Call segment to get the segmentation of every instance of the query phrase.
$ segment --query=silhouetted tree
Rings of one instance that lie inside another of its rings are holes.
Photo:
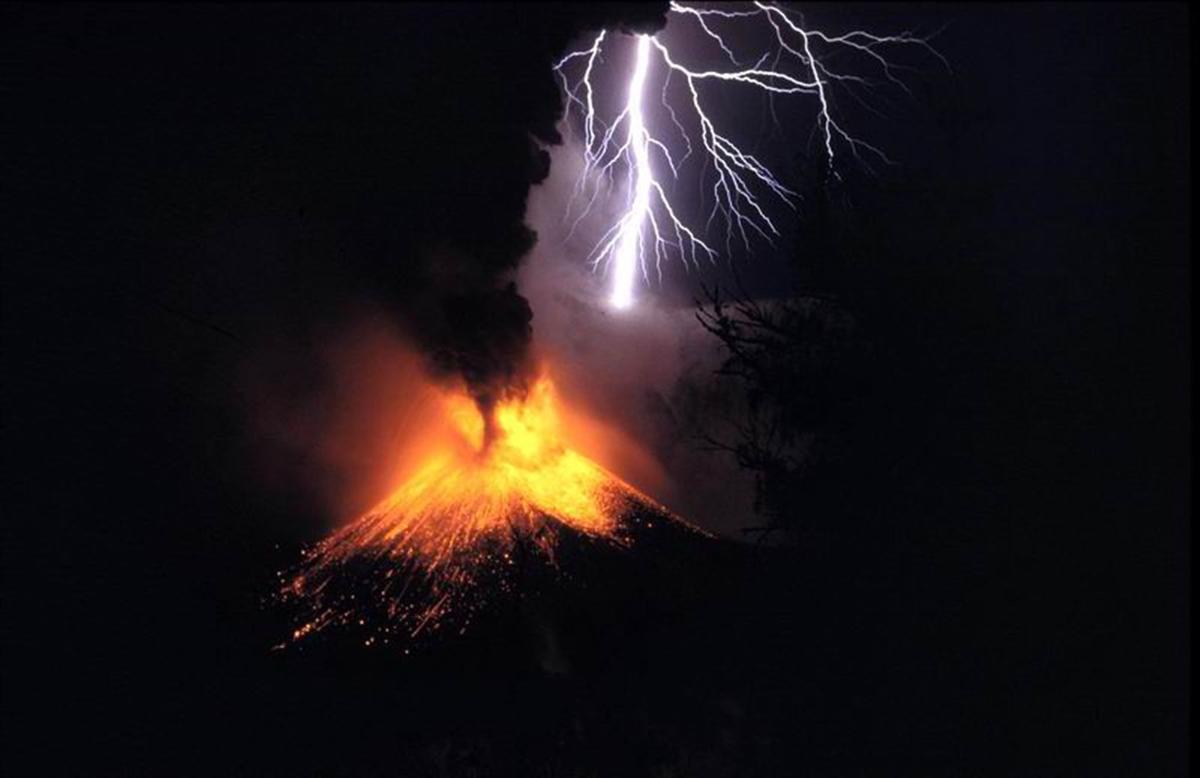
[[[814,182],[800,214],[800,254],[795,255],[792,284],[780,297],[755,298],[747,292],[735,270],[732,290],[704,286],[705,299],[697,301],[699,323],[720,341],[726,356],[715,374],[736,399],[720,408],[706,408],[707,422],[696,425],[706,446],[732,454],[740,466],[754,473],[756,490],[755,508],[765,523],[746,531],[796,534],[836,515],[838,487],[847,478],[844,427],[847,421],[847,401],[852,398],[861,345],[855,320],[841,291],[837,231],[829,201],[829,171],[822,162],[813,173]]]

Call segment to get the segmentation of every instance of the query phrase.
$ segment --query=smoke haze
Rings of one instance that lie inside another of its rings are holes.
[[[534,311],[534,347],[550,356],[559,382],[568,396],[645,443],[671,478],[665,489],[654,495],[678,512],[712,531],[733,533],[751,522],[753,482],[728,454],[707,451],[680,407],[685,395],[712,384],[712,373],[721,360],[718,342],[698,324],[685,289],[652,283],[639,286],[637,301],[629,310],[617,311],[608,306],[604,269],[593,269],[585,258],[611,221],[614,203],[598,199],[589,215],[580,221],[572,233],[566,210],[583,164],[580,144],[570,139],[550,151],[552,162],[548,178],[531,190],[526,219],[540,239],[520,269],[519,286]]]

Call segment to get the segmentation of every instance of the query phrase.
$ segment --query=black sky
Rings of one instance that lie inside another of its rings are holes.
[[[653,15],[610,6],[402,5],[5,6],[2,11],[4,420],[5,468],[3,732],[6,774],[165,772],[172,753],[201,753],[215,765],[224,727],[254,727],[255,679],[281,671],[260,664],[273,635],[257,598],[321,511],[265,490],[246,470],[245,410],[235,376],[263,343],[286,343],[300,358],[358,305],[387,310],[420,336],[457,304],[494,312],[471,328],[514,318],[500,279],[533,238],[520,226],[528,185],[545,173],[529,132],[550,140],[559,105],[547,64],[576,33],[598,20]],[[1066,752],[1083,753],[1099,739],[1129,765],[1182,766],[1187,643],[1190,295],[1190,17],[1182,5],[921,5],[820,7],[821,23],[834,28],[863,21],[935,29],[954,73],[918,79],[919,130],[894,135],[904,174],[855,189],[853,210],[894,251],[859,292],[891,300],[875,324],[909,349],[884,366],[900,377],[891,413],[898,442],[934,555],[977,566],[990,581],[986,694],[1021,685],[1014,702],[971,710],[1039,732],[1093,715],[1100,730],[1070,729]],[[500,304],[453,298],[434,269],[453,263],[452,289],[500,290]],[[1050,735],[1028,747],[1031,759],[1054,747]],[[1067,757],[1060,774],[1083,774]]]

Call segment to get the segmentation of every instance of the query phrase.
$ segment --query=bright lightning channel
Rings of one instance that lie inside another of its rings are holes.
[[[696,7],[671,2],[668,13],[694,23],[702,34],[716,42],[729,65],[728,69],[693,70],[680,63],[657,36],[635,35],[635,57],[622,110],[607,122],[596,112],[594,78],[607,35],[600,31],[589,48],[567,54],[556,66],[567,100],[567,119],[573,107],[582,115],[584,138],[584,167],[568,207],[568,215],[584,200],[571,226],[571,233],[620,174],[625,182],[624,205],[619,215],[591,250],[588,260],[594,268],[604,268],[611,275],[610,305],[625,310],[634,303],[634,287],[638,271],[649,284],[651,262],[661,281],[663,259],[673,253],[692,266],[702,257],[714,260],[718,251],[680,219],[655,171],[655,161],[677,179],[680,166],[696,151],[708,164],[713,205],[704,228],[719,218],[726,226],[725,250],[737,239],[749,250],[753,235],[770,242],[781,233],[765,210],[764,198],[774,198],[794,208],[798,197],[767,166],[720,131],[702,97],[702,84],[738,84],[773,96],[804,94],[817,98],[817,125],[830,171],[836,176],[835,157],[841,147],[869,170],[871,159],[893,164],[881,149],[846,132],[834,116],[835,91],[865,103],[859,91],[877,88],[878,79],[837,71],[827,64],[831,54],[852,55],[873,68],[883,82],[907,90],[883,51],[892,46],[917,45],[947,64],[925,39],[906,33],[880,36],[857,29],[837,36],[804,27],[798,13],[778,5],[756,2],[740,9]],[[744,66],[721,29],[752,19],[767,23],[774,41],[774,49],[759,53],[754,65]],[[665,66],[660,101],[672,126],[658,135],[648,127],[645,100],[652,59]],[[680,77],[689,99],[678,113],[667,97],[672,76]],[[567,70],[582,62],[583,72],[573,82]],[[692,123],[690,131],[680,113]]]
[[[653,174],[650,168],[649,150],[650,140],[645,125],[642,107],[642,97],[649,61],[651,38],[645,34],[637,37],[636,62],[628,93],[629,133],[628,145],[632,148],[634,191],[633,198],[621,228],[614,259],[614,283],[610,300],[616,308],[628,308],[633,303],[633,284],[638,263],[643,226],[650,212],[650,199]]]

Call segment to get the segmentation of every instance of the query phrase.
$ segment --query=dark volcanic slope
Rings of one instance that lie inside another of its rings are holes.
[[[320,602],[288,596],[280,603],[298,625],[314,617],[313,608],[333,607],[352,615],[285,647],[287,651],[339,656],[353,665],[365,652],[387,656],[429,655],[448,651],[461,652],[463,661],[472,664],[494,654],[496,645],[508,646],[512,655],[503,660],[505,667],[526,665],[559,675],[580,662],[590,666],[613,651],[603,648],[608,632],[620,635],[652,626],[706,592],[696,589],[697,571],[728,564],[737,552],[619,482],[614,482],[627,508],[610,534],[589,534],[552,515],[542,514],[532,520],[513,518],[512,529],[481,537],[458,552],[462,558],[473,558],[465,584],[452,586],[431,576],[421,560],[368,545],[329,567],[299,572],[312,580],[307,586],[321,593]],[[449,612],[419,625],[420,618],[397,619],[396,612],[420,613],[447,592],[453,594]]]

